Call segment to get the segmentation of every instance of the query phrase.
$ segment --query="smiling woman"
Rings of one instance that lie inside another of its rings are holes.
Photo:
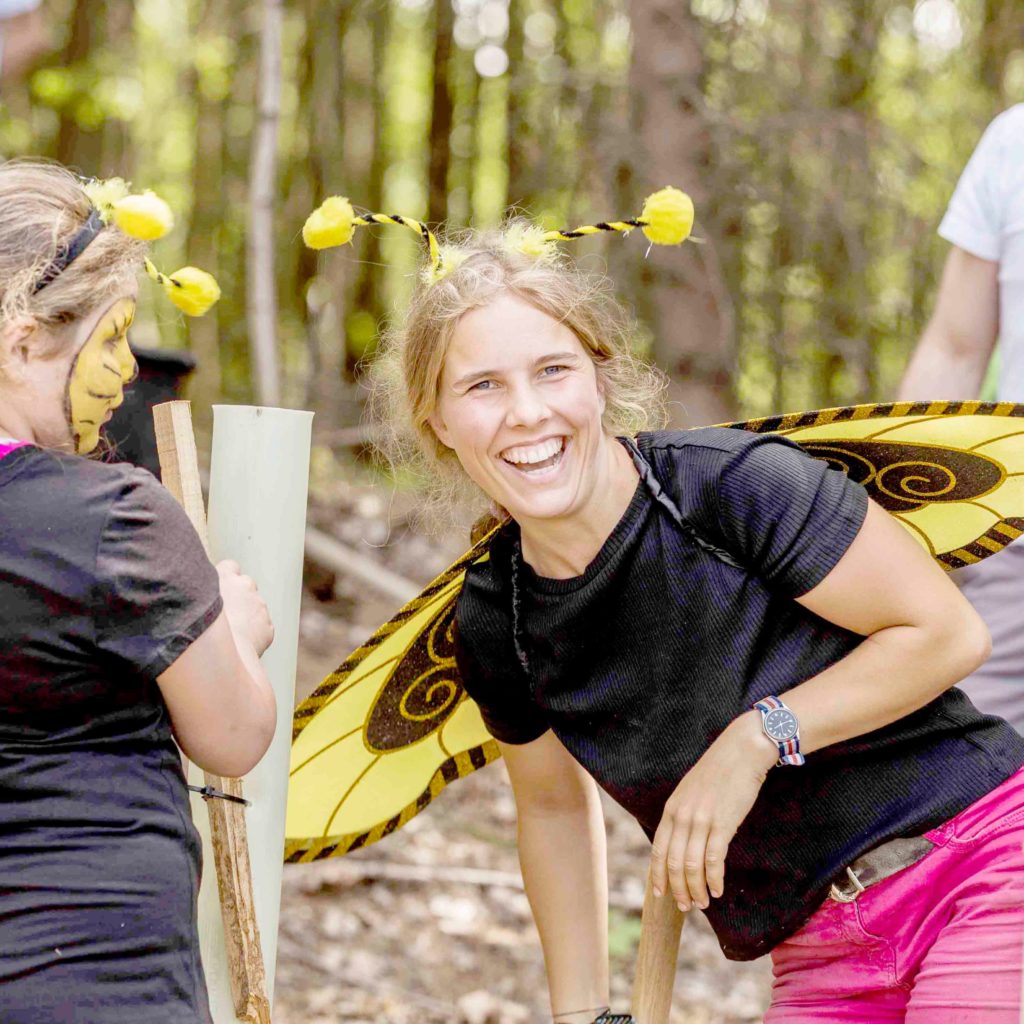
[[[592,523],[601,530],[604,516],[593,514],[595,505],[605,506],[600,496],[615,489],[615,478],[635,474],[627,453],[620,446],[603,446],[604,387],[594,364],[571,329],[513,294],[506,293],[462,316],[453,333],[439,384],[436,408],[428,420],[439,440],[455,454],[463,470],[476,485],[520,524],[557,519],[567,531]],[[613,524],[624,509],[613,506],[607,510]]]
[[[851,478],[781,436],[712,428],[656,432],[658,377],[630,358],[625,318],[602,289],[517,232],[471,239],[447,252],[426,229],[432,265],[382,358],[377,406],[395,437],[416,443],[416,459],[440,480],[460,479],[491,505],[500,522],[466,567],[450,635],[458,676],[504,756],[516,799],[520,861],[544,952],[556,1024],[584,1024],[608,1003],[607,886],[598,785],[632,814],[652,842],[651,877],[655,895],[704,910],[727,957],[741,961],[772,953],[777,978],[767,1022],[961,1020],[978,1024],[1018,1024],[1024,936],[1024,740],[1002,720],[980,714],[954,685],[988,656],[988,637],[982,622],[921,546]]]
[[[598,434],[632,433],[664,424],[664,375],[635,356],[636,342],[630,318],[612,296],[609,283],[584,274],[553,252],[541,258],[519,247],[527,227],[515,221],[504,231],[475,236],[458,248],[458,266],[437,283],[422,282],[401,330],[392,335],[374,367],[373,418],[383,426],[381,448],[393,463],[411,469],[422,481],[428,497],[427,506],[446,520],[455,507],[490,508],[503,516],[503,500],[515,501],[515,492],[505,488],[497,498],[476,474],[503,470],[491,458],[476,462],[472,472],[460,462],[459,450],[478,428],[469,424],[474,417],[490,422],[491,442],[514,448],[564,438],[566,453],[572,443],[594,445]],[[544,408],[529,408],[532,402],[544,403],[557,400],[564,416],[587,419],[586,429],[577,437],[576,427],[555,435]],[[512,401],[512,430],[495,439],[496,417]],[[511,362],[526,346],[530,357],[529,376],[516,376]],[[505,462],[532,463],[538,452],[534,448]],[[574,485],[567,482],[559,488],[564,499]],[[474,326],[486,331],[478,340]],[[587,460],[576,459],[577,472]],[[518,477],[498,477],[509,484]]]
[[[175,739],[193,761],[216,774],[240,775],[254,765],[270,742],[277,712],[258,659],[273,637],[272,625],[255,587],[232,562],[212,567],[184,512],[148,472],[81,457],[102,449],[101,431],[137,370],[126,337],[135,312],[136,275],[143,267],[145,245],[102,214],[103,197],[57,166],[11,163],[0,166],[0,605],[0,1020],[7,1024],[55,1024],[72,1020],[119,1024],[144,1020],[207,1024],[209,1013],[195,927],[200,852]],[[143,198],[141,231],[149,233],[154,198]]]

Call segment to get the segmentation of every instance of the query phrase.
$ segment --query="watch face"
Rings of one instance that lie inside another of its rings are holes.
[[[764,717],[764,730],[775,742],[781,742],[791,739],[797,735],[798,725],[796,718],[788,708],[779,708],[768,712]]]

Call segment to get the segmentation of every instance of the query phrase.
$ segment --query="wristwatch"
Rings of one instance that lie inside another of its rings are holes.
[[[779,753],[778,765],[802,765],[806,761],[799,748],[799,724],[792,710],[777,696],[768,696],[752,705],[761,713],[763,730],[766,736],[777,745]]]

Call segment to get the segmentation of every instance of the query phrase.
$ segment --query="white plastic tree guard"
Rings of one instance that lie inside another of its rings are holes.
[[[212,559],[233,559],[254,579],[268,607],[275,629],[275,640],[261,659],[277,698],[277,729],[270,749],[258,765],[244,778],[244,796],[252,803],[245,813],[257,919],[266,973],[268,995],[272,998],[283,865],[283,846],[297,652],[312,421],[312,412],[243,406],[215,406],[208,508],[208,530]],[[199,796],[193,796],[193,817],[203,838],[205,868],[199,899],[200,944],[215,1024],[234,1024],[235,1020],[207,817]],[[190,781],[202,786],[202,773],[192,765]]]

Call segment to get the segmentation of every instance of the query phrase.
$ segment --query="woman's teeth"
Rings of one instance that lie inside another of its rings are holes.
[[[539,444],[531,446],[522,446],[508,449],[502,453],[502,458],[517,469],[528,472],[533,472],[554,465],[560,458],[564,449],[565,438],[553,438]]]

